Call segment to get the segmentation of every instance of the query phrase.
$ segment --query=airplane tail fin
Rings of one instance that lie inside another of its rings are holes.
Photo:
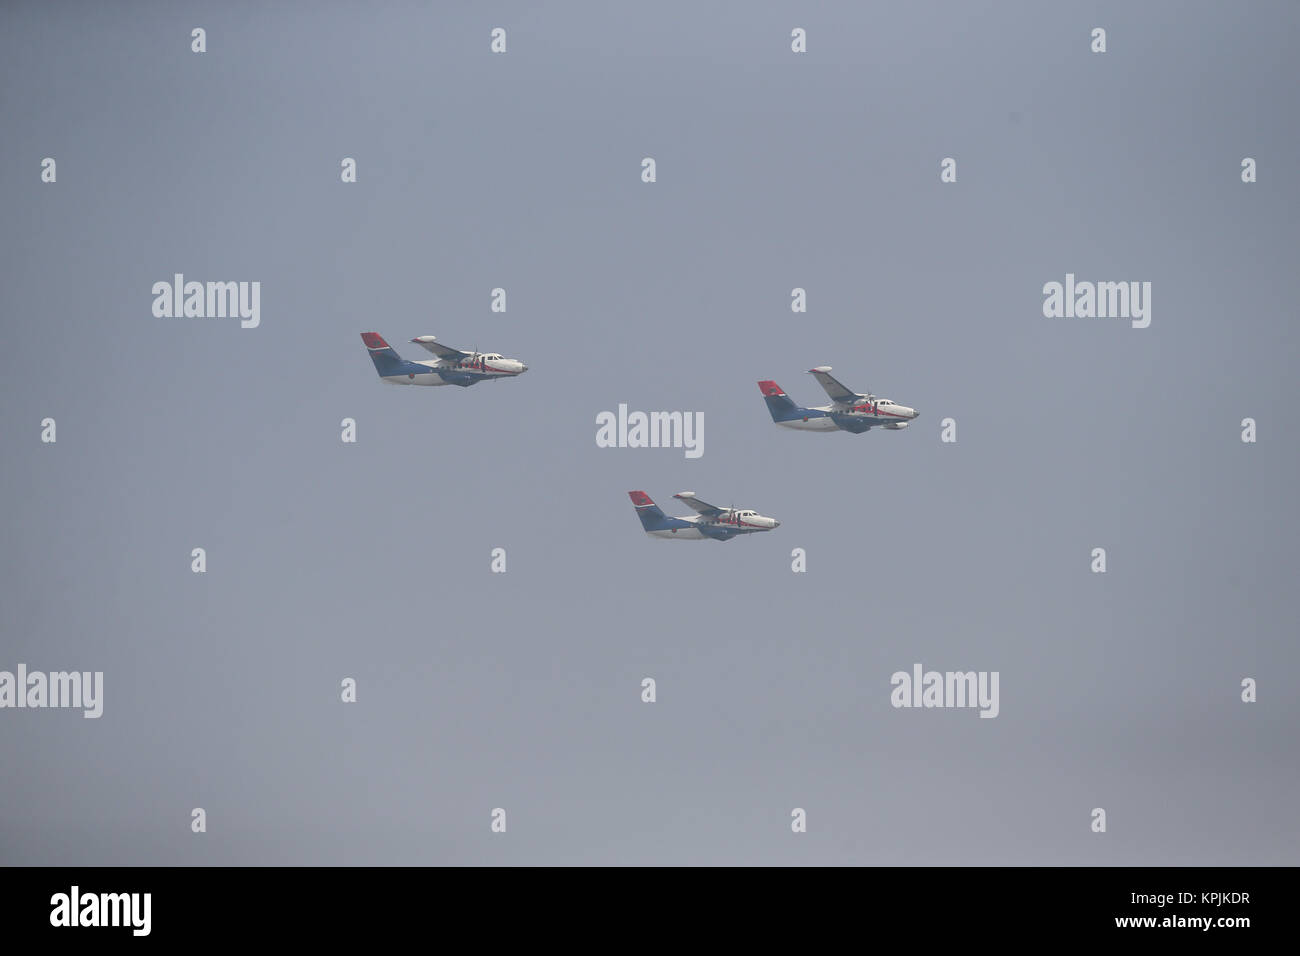
[[[377,332],[363,332],[361,336],[378,374],[382,377],[405,374],[407,363],[388,344]]]
[[[666,523],[666,515],[644,491],[630,491],[629,496],[633,503],[644,530],[648,532],[661,529]]]
[[[774,381],[758,381],[760,390],[764,397],[773,421],[778,423],[795,419],[801,417],[803,410],[792,401]]]

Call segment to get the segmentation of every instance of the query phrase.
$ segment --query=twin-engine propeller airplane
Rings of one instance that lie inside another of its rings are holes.
[[[816,431],[843,430],[854,433],[865,432],[876,426],[892,430],[901,430],[919,415],[916,410],[870,394],[860,394],[851,391],[829,374],[832,369],[828,366],[820,366],[810,370],[832,400],[832,404],[818,407],[807,408],[796,405],[774,381],[759,381],[759,386],[774,422],[787,427]]]
[[[467,387],[482,381],[514,377],[527,371],[527,366],[518,360],[505,358],[496,353],[465,352],[437,343],[433,335],[418,336],[410,340],[437,356],[437,360],[412,362],[402,359],[377,332],[366,332],[361,335],[378,374],[383,381],[393,384],[434,386],[451,385]]]
[[[631,491],[629,494],[645,532],[652,536],[668,538],[729,540],[735,536],[771,530],[779,526],[780,521],[760,515],[756,511],[730,508],[723,509],[706,503],[689,491],[674,494],[674,498],[684,501],[698,513],[695,517],[669,517],[642,491]]]

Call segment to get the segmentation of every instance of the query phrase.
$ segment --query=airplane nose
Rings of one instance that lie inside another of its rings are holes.
[[[780,526],[781,522],[775,519],[772,519],[772,526],[774,529]]]

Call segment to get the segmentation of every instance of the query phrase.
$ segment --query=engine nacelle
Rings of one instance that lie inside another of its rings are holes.
[[[898,423],[893,423],[883,426],[887,429],[892,430],[899,430],[903,429],[907,427],[909,423],[905,422]]]

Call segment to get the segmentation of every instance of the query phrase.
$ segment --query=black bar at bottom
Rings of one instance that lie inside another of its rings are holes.
[[[60,935],[81,944],[134,939],[221,941],[399,941],[429,930],[452,944],[465,929],[494,942],[517,933],[532,943],[589,940],[605,948],[642,940],[683,941],[697,934],[774,942],[789,934],[805,944],[848,934],[858,940],[904,935],[915,940],[1006,940],[1080,937],[1184,942],[1197,937],[1230,944],[1260,930],[1272,935],[1285,930],[1294,868],[1131,868],[609,869],[459,868],[1,868],[0,921],[7,942],[33,938],[57,943]]]

